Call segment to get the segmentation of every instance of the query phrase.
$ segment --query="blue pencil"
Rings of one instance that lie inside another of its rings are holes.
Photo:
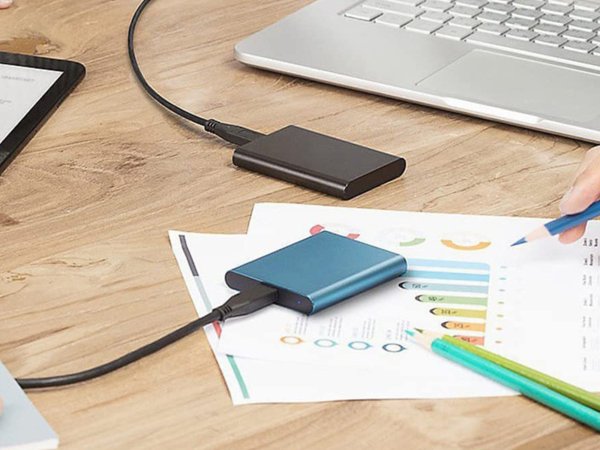
[[[585,210],[583,212],[571,215],[566,215],[550,222],[535,230],[526,236],[512,244],[512,246],[519,245],[539,239],[559,234],[589,220],[600,216],[600,201],[597,201]]]

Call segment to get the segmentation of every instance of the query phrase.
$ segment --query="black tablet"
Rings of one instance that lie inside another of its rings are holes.
[[[17,154],[33,136],[38,129],[85,75],[85,66],[75,62],[0,52],[0,174],[7,167]]]

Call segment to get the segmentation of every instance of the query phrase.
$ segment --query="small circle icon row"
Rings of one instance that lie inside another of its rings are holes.
[[[346,344],[347,347],[356,351],[365,351],[374,347],[371,343],[364,341],[351,341]],[[332,348],[341,345],[340,343],[328,338],[321,338],[311,342],[316,346],[322,348]],[[406,349],[402,344],[391,342],[393,343],[387,343],[381,346],[381,349],[389,353],[400,353]],[[296,336],[282,336],[280,340],[283,344],[292,345],[298,345],[310,342]]]

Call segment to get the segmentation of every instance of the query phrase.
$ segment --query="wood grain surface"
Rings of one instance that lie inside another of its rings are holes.
[[[80,370],[116,357],[196,317],[167,240],[167,229],[222,233],[244,233],[254,202],[290,202],[415,211],[552,217],[574,171],[589,144],[248,68],[233,60],[234,43],[307,4],[308,0],[162,0],[151,6],[139,26],[139,60],[152,83],[171,99],[196,112],[267,132],[292,123],[406,157],[410,168],[403,178],[347,203],[232,167],[230,147],[164,112],[143,94],[131,74],[126,55],[126,30],[138,0],[16,0],[14,7],[0,12],[0,49],[76,60],[86,64],[89,75],[0,178],[0,358],[16,377],[41,376]],[[565,449],[600,449],[600,438],[592,431],[522,398],[421,401],[358,401],[233,407],[204,335],[199,333],[138,364],[84,385],[29,395],[59,434],[63,449],[198,448],[232,448]]]

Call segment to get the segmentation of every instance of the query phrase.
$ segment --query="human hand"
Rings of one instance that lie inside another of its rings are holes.
[[[583,161],[577,171],[575,180],[572,186],[567,192],[563,198],[560,205],[560,210],[563,215],[579,213],[587,208],[594,202],[600,198],[600,146],[596,146],[588,151]],[[586,228],[586,224],[582,224],[560,234],[559,240],[563,243],[572,243],[582,237]]]
[[[0,9],[5,9],[9,7],[13,4],[13,0],[0,0]]]

